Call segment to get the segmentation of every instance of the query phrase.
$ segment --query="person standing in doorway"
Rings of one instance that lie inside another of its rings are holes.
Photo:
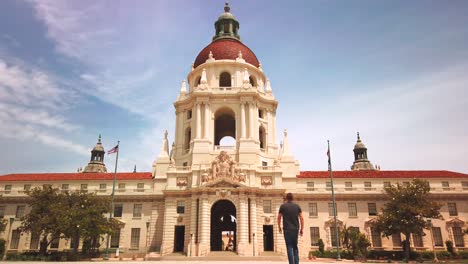
[[[277,220],[280,234],[284,232],[284,237],[286,245],[287,253],[289,264],[299,264],[298,243],[298,235],[303,235],[304,222],[300,206],[293,202],[293,193],[287,193],[286,198],[286,202],[280,206]],[[283,218],[283,229],[281,226],[281,221]],[[298,225],[300,220],[300,226]]]

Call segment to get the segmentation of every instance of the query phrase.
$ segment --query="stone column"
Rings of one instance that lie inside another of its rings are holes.
[[[239,255],[245,255],[246,253],[248,242],[248,211],[246,198],[244,193],[239,193],[240,197],[239,202],[239,206],[238,227],[238,243],[239,241],[238,247],[238,251]]]
[[[241,106],[240,113],[240,119],[241,135],[241,139],[245,139],[246,135],[246,130],[245,113],[245,103],[241,102],[240,108]]]
[[[254,120],[254,104],[253,102],[249,102],[249,138],[254,139],[255,139]]]
[[[200,243],[199,248],[200,252],[199,256],[203,256],[207,254],[208,254],[210,246],[210,211],[207,194],[203,194],[200,199],[200,208],[201,206],[200,215],[200,231],[199,229],[200,235]]]
[[[196,106],[196,133],[195,137],[196,139],[200,139],[201,137],[201,109],[200,103],[197,103]]]
[[[258,116],[258,108],[256,104],[254,102],[253,105],[253,138],[258,141],[259,139],[259,133]]]
[[[252,197],[254,198],[251,198],[251,221],[252,241],[252,246],[254,249],[254,253],[253,251],[254,256],[259,254],[259,250],[257,246],[258,245],[257,240],[256,242],[258,236],[262,234],[258,234],[257,229],[258,231],[257,220],[257,212],[256,201],[256,197]],[[255,237],[254,235],[255,233]]]
[[[210,135],[209,134],[210,123],[211,117],[210,105],[207,103],[205,103],[205,113],[204,129],[205,127],[204,133],[204,137],[205,139],[209,139]]]

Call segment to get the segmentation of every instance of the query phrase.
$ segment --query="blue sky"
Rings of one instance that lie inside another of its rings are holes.
[[[326,140],[331,139],[333,164],[335,170],[348,170],[353,162],[352,149],[356,140],[356,132],[360,131],[371,161],[385,170],[418,170],[442,169],[468,173],[468,98],[465,93],[468,83],[468,30],[467,1],[237,1],[231,1],[231,11],[239,20],[241,38],[257,55],[267,76],[271,81],[273,92],[279,103],[277,114],[278,135],[287,127],[292,151],[300,162],[302,170],[326,170]],[[119,139],[121,143],[119,171],[131,171],[136,164],[138,171],[150,171],[152,162],[159,152],[163,131],[167,129],[172,142],[175,122],[173,103],[192,63],[200,50],[209,43],[214,33],[213,23],[224,8],[224,1],[94,1],[0,0],[0,147],[0,174],[20,172],[72,172],[88,163],[90,152],[101,132],[105,149],[111,149]],[[114,157],[105,157],[108,170],[114,167]]]

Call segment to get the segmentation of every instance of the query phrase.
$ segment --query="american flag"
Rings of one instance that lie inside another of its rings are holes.
[[[116,146],[108,151],[107,154],[112,154],[118,152],[119,148],[119,145],[116,145]]]
[[[328,169],[330,170],[331,165],[331,161],[330,148],[328,144],[327,157],[328,155]]]

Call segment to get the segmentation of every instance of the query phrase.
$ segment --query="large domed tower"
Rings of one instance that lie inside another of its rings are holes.
[[[282,139],[281,148],[278,148],[276,130],[276,112],[278,104],[274,96],[269,82],[256,55],[241,41],[239,33],[239,23],[230,11],[230,7],[227,3],[224,10],[215,23],[215,33],[211,43],[199,52],[174,104],[176,112],[176,124],[174,142],[170,151],[167,133],[162,144],[161,152],[153,164],[153,175],[156,180],[167,181],[165,188],[166,193],[176,196],[191,197],[184,201],[192,207],[189,216],[177,218],[171,204],[177,198],[165,201],[165,226],[186,225],[185,241],[189,241],[188,232],[194,235],[196,255],[204,255],[208,252],[221,250],[221,232],[232,232],[234,239],[233,250],[242,255],[253,255],[256,251],[249,245],[257,234],[263,233],[264,223],[256,220],[258,203],[267,204],[272,208],[278,208],[281,203],[285,188],[294,188],[296,176],[299,175],[299,164],[294,158],[290,150],[286,130]],[[163,235],[163,250],[171,251],[175,241],[181,241],[174,237],[175,232],[169,231]],[[237,218],[236,222],[212,223],[221,219],[228,219],[228,215]],[[268,231],[272,236],[269,241],[273,244],[273,225],[268,222]],[[270,219],[277,210],[273,209],[266,215],[258,215]]]

